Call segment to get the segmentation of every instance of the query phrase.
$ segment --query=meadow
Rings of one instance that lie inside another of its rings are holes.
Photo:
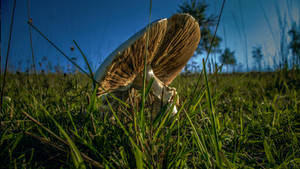
[[[41,73],[37,74],[23,73],[8,73],[4,101],[0,116],[1,120],[0,129],[0,168],[300,168],[300,112],[300,70],[282,70],[274,72],[262,72],[222,74],[218,73],[206,75],[206,73],[188,74],[180,74],[171,85],[177,88],[179,96],[178,114],[172,117],[170,108],[163,107],[156,117],[152,117],[151,107],[146,103],[143,109],[139,102],[132,104],[119,100],[114,104],[108,104],[109,112],[104,114],[100,108],[104,103],[102,99],[96,97],[92,87],[92,80],[80,73]],[[151,90],[147,90],[146,95],[151,94]]]

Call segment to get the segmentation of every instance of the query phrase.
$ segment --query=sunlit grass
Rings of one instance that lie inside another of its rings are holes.
[[[120,106],[110,107],[116,121],[112,121],[108,113],[102,116],[99,108],[102,104],[101,99],[97,99],[91,87],[91,81],[82,74],[48,74],[35,76],[28,74],[8,74],[7,89],[6,95],[12,100],[5,100],[1,117],[0,157],[4,168],[11,168],[15,166],[19,168],[57,168],[62,165],[65,169],[82,166],[80,159],[85,160],[84,165],[88,168],[95,167],[106,168],[248,168],[299,168],[299,100],[299,72],[277,72],[271,73],[230,74],[210,75],[202,80],[198,91],[192,94],[196,82],[194,79],[195,75],[180,75],[172,85],[178,88],[180,99],[178,115],[173,117],[169,109],[163,108],[155,120],[151,121],[149,117],[145,116],[145,132],[143,138],[134,110],[118,104]],[[130,114],[133,120],[125,120],[120,110]],[[27,113],[36,120],[40,125],[28,118],[23,112]],[[145,111],[152,111],[145,105]]]

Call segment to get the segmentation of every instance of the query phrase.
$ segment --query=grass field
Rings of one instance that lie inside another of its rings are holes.
[[[115,119],[113,121],[107,112],[104,117],[99,108],[103,104],[101,99],[95,97],[90,80],[82,74],[64,74],[60,73],[35,75],[23,73],[15,74],[8,74],[3,107],[0,116],[1,120],[0,133],[0,168],[300,168],[300,93],[300,71],[281,71],[270,73],[252,73],[218,74],[208,75],[207,82],[204,75],[195,74],[189,75],[179,75],[171,85],[177,88],[180,101],[177,116],[172,116],[168,107],[163,107],[160,113],[155,118],[151,116],[151,110],[147,105],[142,112],[139,103],[130,104],[122,102],[107,105]]]

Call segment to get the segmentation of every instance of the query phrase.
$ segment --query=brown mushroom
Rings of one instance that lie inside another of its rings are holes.
[[[176,89],[168,86],[181,71],[193,54],[197,47],[200,40],[200,31],[198,23],[193,17],[188,14],[176,14],[168,19],[163,19],[152,23],[149,27],[149,32],[146,27],[124,43],[107,58],[97,71],[96,76],[96,80],[99,82],[98,95],[102,95],[107,92],[127,90],[130,86],[132,86],[137,89],[141,89],[143,84],[142,81],[144,66],[144,58],[146,51],[146,47],[147,35],[149,35],[148,50],[147,48],[148,55],[146,63],[147,64],[146,81],[148,82],[152,77],[154,80],[152,86],[153,95],[162,100],[164,104],[171,103],[177,94]],[[177,113],[176,106],[172,113]]]

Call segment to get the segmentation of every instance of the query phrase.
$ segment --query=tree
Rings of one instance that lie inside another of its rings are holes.
[[[197,0],[189,0],[191,1],[186,1],[181,5],[179,5],[179,9],[178,12],[181,13],[188,13],[192,16],[197,20],[200,27],[201,33],[201,39],[198,47],[196,51],[198,53],[196,54],[201,54],[205,51],[207,53],[209,49],[210,45],[212,45],[212,53],[217,53],[221,51],[219,47],[221,40],[220,36],[216,36],[212,44],[211,43],[213,36],[211,29],[211,27],[215,26],[216,24],[216,17],[212,15],[208,16],[206,16],[205,12],[206,12],[208,5],[203,2],[201,2]]]
[[[220,57],[220,62],[225,65],[226,65],[227,69],[228,72],[229,70],[229,65],[233,66],[233,69],[235,64],[236,64],[235,53],[234,51],[230,51],[230,49],[228,48],[226,48]]]
[[[293,66],[298,65],[299,67],[300,61],[300,29],[297,29],[295,22],[292,27],[289,31],[288,34],[290,35],[291,39],[291,40],[288,46],[292,53],[293,58],[292,61]]]
[[[261,71],[261,63],[263,56],[262,51],[262,47],[260,46],[255,46],[257,47],[253,47],[252,52],[252,57],[253,57],[255,61],[258,66],[258,70]]]

